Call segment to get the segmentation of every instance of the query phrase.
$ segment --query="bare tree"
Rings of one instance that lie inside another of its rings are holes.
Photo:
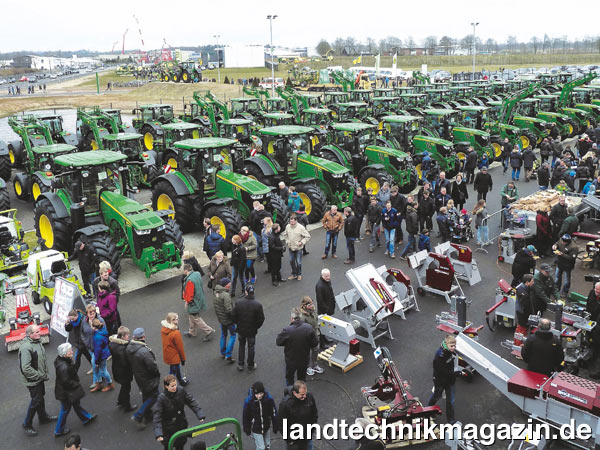
[[[518,43],[516,37],[513,35],[509,36],[508,35],[507,43],[507,47],[509,52],[516,52]]]
[[[345,41],[343,38],[337,37],[339,38],[336,38],[332,45],[333,48],[336,55],[342,55],[343,51],[345,47]]]
[[[412,51],[415,47],[416,45],[414,40],[412,36],[409,36],[406,43],[406,47],[408,48],[410,53],[412,53]]]
[[[475,42],[473,34],[470,34],[461,39],[460,43],[460,47],[468,51],[468,54],[472,54],[474,42]]]
[[[444,50],[445,54],[447,55],[451,54],[451,53],[453,49],[453,39],[446,35],[440,39],[439,44]]]
[[[485,43],[486,52],[491,53],[497,52],[497,48],[498,46],[497,42],[493,39],[492,38],[488,38]]]
[[[348,50],[350,54],[354,55],[359,54],[358,44],[357,40],[353,37],[350,36],[345,39],[345,45]]]
[[[372,38],[368,37],[367,40],[366,46],[367,48],[367,52],[372,54],[376,52],[377,50],[377,45],[376,41]]]
[[[530,41],[533,51],[534,54],[537,54],[538,49],[540,42],[540,40],[535,36],[533,36]]]
[[[550,45],[550,41],[551,41],[548,35],[549,34],[544,34],[542,48],[542,53],[546,53],[548,50]]]
[[[433,54],[438,44],[437,37],[432,35],[427,37],[426,37],[423,42],[423,47],[429,50],[430,50],[430,54]]]
[[[317,45],[316,48],[317,53],[322,56],[326,55],[329,50],[331,50],[331,46],[325,39],[321,39]]]

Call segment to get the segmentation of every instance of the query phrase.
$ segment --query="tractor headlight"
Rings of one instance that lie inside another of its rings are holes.
[[[250,195],[251,199],[255,200],[259,200],[263,199],[264,195],[260,194],[256,194],[258,195]]]
[[[157,229],[158,232],[160,232],[166,229],[166,225],[164,224],[160,226]]]
[[[49,164],[47,164],[44,166],[45,170],[49,171],[51,169],[51,165]]]
[[[137,235],[149,235],[151,232],[151,230],[142,230],[134,229]]]
[[[342,178],[346,175],[345,173],[341,173],[335,174],[337,173],[333,173],[330,175],[334,178]]]

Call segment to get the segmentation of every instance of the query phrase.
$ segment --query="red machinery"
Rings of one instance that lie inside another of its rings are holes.
[[[26,328],[30,325],[35,324],[40,326],[41,343],[46,344],[49,342],[49,326],[41,323],[40,315],[37,312],[32,314],[27,297],[23,289],[16,290],[16,317],[9,318],[10,331],[5,340],[5,344],[9,352],[18,349],[22,340],[26,337]]]
[[[457,291],[464,295],[460,286],[456,278],[456,273],[449,256],[424,250],[409,256],[409,265],[414,269],[418,284],[417,292],[422,295],[428,292],[443,296],[449,305],[451,302],[450,297]]]

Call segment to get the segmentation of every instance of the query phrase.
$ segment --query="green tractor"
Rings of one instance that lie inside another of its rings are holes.
[[[267,127],[287,125],[295,125],[295,118],[293,114],[286,113],[280,112],[272,112],[270,113],[263,113],[259,119],[260,123]]]
[[[77,152],[77,148],[71,145],[65,144],[52,144],[33,147],[26,145],[27,161],[23,167],[24,171],[16,173],[13,182],[13,186],[16,197],[20,200],[26,201],[32,197],[35,202],[42,193],[51,191],[54,174],[57,169],[55,159],[59,156]]]
[[[180,62],[176,64],[164,65],[161,69],[161,73],[160,77],[162,81],[169,82],[169,81],[189,83],[202,81],[202,73],[198,62],[188,61],[185,62]]]
[[[32,116],[38,123],[42,123],[47,126],[53,142],[48,142],[49,144],[54,143],[62,143],[75,146],[79,146],[79,141],[77,135],[69,132],[63,129],[63,117],[55,114],[46,113],[44,114],[37,114]]]
[[[259,118],[262,108],[261,104],[258,99],[254,98],[240,97],[242,98],[232,98],[230,101],[231,105],[230,116],[232,118],[237,118],[255,121]]]
[[[564,137],[576,136],[576,125],[574,121],[566,115],[554,112],[540,111],[540,107],[541,99],[537,98],[526,98],[519,101],[517,106],[519,115],[529,117],[533,117],[555,125],[558,134]],[[515,125],[517,125],[516,118],[515,119]]]
[[[146,104],[134,109],[132,113],[137,115],[132,121],[133,128],[144,137],[143,143],[146,150],[155,150],[155,143],[163,133],[162,127],[166,124],[179,121],[175,118],[172,105],[156,104]]]
[[[168,217],[173,211],[153,211],[130,198],[131,189],[128,185],[125,165],[126,155],[102,150],[65,154],[54,159],[59,172],[54,176],[53,191],[40,194],[36,202],[34,212],[36,233],[43,242],[44,248],[70,252],[76,240],[82,240],[92,247],[99,260],[108,260],[116,274],[120,273],[122,257],[129,255],[135,265],[143,271],[147,277],[162,270],[180,266],[184,243],[182,234],[177,224]]]
[[[129,133],[135,132],[134,128],[130,126],[126,126],[122,120],[120,109],[103,109],[97,106],[93,108],[77,108],[77,134],[80,145],[83,150],[94,150],[103,149],[102,144],[102,137],[108,134]]]
[[[354,180],[348,170],[338,164],[316,156],[312,154],[313,136],[314,132],[313,128],[298,126],[277,126],[260,129],[259,134],[263,145],[260,153],[245,158],[244,165],[248,175],[265,182],[268,186],[276,186],[282,181],[289,185],[294,186],[305,206],[305,210],[310,222],[314,223],[322,219],[326,209],[326,203],[336,204],[340,209],[351,204],[354,185]]]
[[[50,145],[55,143],[53,139],[51,129],[45,122],[38,120],[36,116],[29,114],[28,115],[14,116],[8,118],[8,123],[14,133],[18,135],[20,140],[7,143],[0,141],[0,177],[7,180],[10,180],[10,166],[17,167],[21,167],[26,163],[29,156],[28,149],[42,145]]]
[[[208,137],[197,139],[189,139],[174,143],[173,149],[177,151],[177,170],[172,170],[153,180],[152,203],[154,210],[169,210],[183,231],[192,231],[196,224],[200,224],[204,218],[209,218],[211,223],[218,226],[228,246],[234,234],[238,233],[243,222],[248,220],[254,200],[261,202],[274,217],[275,221],[285,226],[289,217],[286,206],[280,197],[271,193],[271,188],[252,178],[236,172],[243,171],[242,167],[237,168],[238,159],[233,146],[236,140],[216,137]]]
[[[584,132],[590,125],[594,118],[586,111],[575,108],[566,107],[566,106],[561,107],[559,104],[559,95],[537,95],[533,97],[541,100],[539,106],[540,110],[538,114],[548,113],[557,113],[566,116],[573,127],[573,130],[568,137],[573,137]]]
[[[346,123],[337,123],[332,126],[331,141],[328,145],[321,147],[319,151],[319,156],[337,162],[351,170],[364,190],[372,189],[374,194],[378,193],[383,183],[387,182],[391,185],[397,184],[401,193],[410,193],[418,183],[418,175],[412,164],[412,157],[399,149],[377,145],[377,130],[374,125],[356,122],[348,122]]]
[[[128,174],[128,183],[132,188],[141,186],[150,187],[152,180],[162,173],[162,168],[158,161],[158,156],[156,151],[147,151],[143,149],[143,136],[136,133],[119,133],[117,134],[110,134],[102,136],[102,148],[106,150],[112,151],[123,154],[127,157],[126,163],[129,167]]]
[[[205,128],[200,125],[195,123],[179,122],[172,123],[163,125],[161,139],[155,144],[159,150],[156,157],[159,166],[169,165],[173,169],[177,169],[178,165],[177,155],[178,151],[174,146],[175,142],[191,139],[197,139],[203,136]]]
[[[310,108],[303,110],[300,116],[300,125],[313,128],[315,133],[312,138],[313,149],[317,151],[326,143],[331,124],[333,123],[333,111],[326,108]]]

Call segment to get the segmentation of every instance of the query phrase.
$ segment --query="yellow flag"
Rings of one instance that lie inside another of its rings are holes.
[[[353,64],[360,64],[362,60],[362,55],[358,56],[360,57],[354,59],[353,62]]]

